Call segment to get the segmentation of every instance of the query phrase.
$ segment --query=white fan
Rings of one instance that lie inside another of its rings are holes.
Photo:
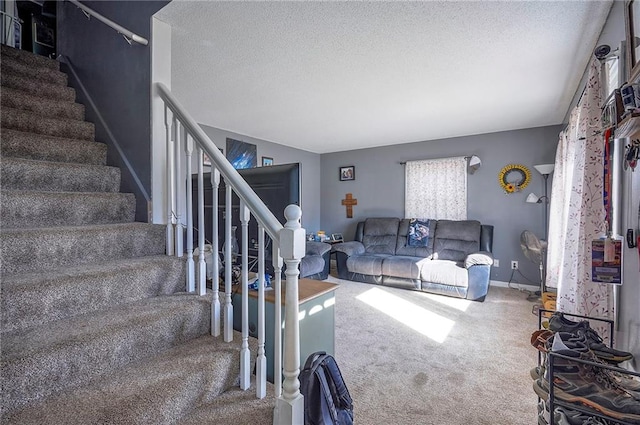
[[[526,230],[522,232],[520,239],[520,245],[526,257],[533,262],[539,264],[540,276],[540,295],[545,292],[545,277],[544,264],[547,245],[546,241],[541,241],[533,232]]]

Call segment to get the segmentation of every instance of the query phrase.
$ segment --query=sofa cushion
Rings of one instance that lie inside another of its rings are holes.
[[[396,255],[384,259],[382,266],[382,275],[389,276],[411,279],[420,279],[420,274],[423,262],[432,261],[422,257],[400,256]]]
[[[468,275],[467,270],[462,263],[448,260],[431,260],[423,263],[420,275],[421,281],[460,287],[468,287]]]
[[[386,254],[391,255],[395,254],[395,250],[398,231],[398,225],[400,220],[397,218],[370,218],[365,221],[363,238],[362,242],[365,248],[365,252],[371,254]]]
[[[327,243],[312,241],[306,241],[306,255],[319,255],[321,256],[332,249],[331,245]]]
[[[382,276],[382,265],[384,260],[389,257],[389,255],[381,254],[364,254],[348,258],[346,263],[349,272],[375,276]]]
[[[436,224],[433,259],[440,260],[464,261],[467,255],[479,251],[480,241],[481,225],[479,221],[471,220],[460,221],[440,220]]]
[[[465,268],[469,268],[475,265],[489,265],[489,266],[493,264],[493,258],[490,252],[483,251],[473,253],[467,256],[464,262]]]
[[[430,236],[426,247],[413,247],[408,245],[407,237],[408,235],[410,223],[410,219],[404,219],[400,221],[398,228],[398,235],[396,243],[396,255],[430,258],[433,252],[435,230],[437,222],[436,220],[429,220],[429,232]]]

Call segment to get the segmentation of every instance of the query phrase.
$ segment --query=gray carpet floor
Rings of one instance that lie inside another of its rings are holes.
[[[332,276],[328,279],[340,285],[336,293],[336,358],[354,402],[355,423],[360,424],[407,424],[452,425],[473,424],[512,425],[536,423],[536,396],[533,392],[529,371],[537,362],[536,350],[530,345],[530,336],[537,326],[537,317],[531,313],[533,303],[526,300],[527,294],[513,289],[492,287],[485,302],[481,303],[393,288],[341,280]]]

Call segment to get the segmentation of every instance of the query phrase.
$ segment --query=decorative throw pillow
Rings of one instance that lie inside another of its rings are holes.
[[[419,219],[411,219],[410,221],[407,239],[408,241],[408,246],[415,247],[425,247],[428,245],[429,237],[429,220]]]

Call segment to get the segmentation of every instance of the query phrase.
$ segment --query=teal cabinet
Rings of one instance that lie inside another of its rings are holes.
[[[324,351],[331,355],[335,355],[335,289],[339,286],[332,283],[307,279],[299,279],[299,315],[300,337],[300,369],[304,366],[307,357],[317,351]],[[274,328],[275,322],[274,291],[265,291],[265,340],[265,353],[267,360],[267,381],[274,383]],[[257,338],[258,324],[258,295],[257,291],[251,290],[249,294],[249,333],[251,337]],[[234,308],[233,321],[234,330],[242,332],[242,300],[241,290],[231,296]],[[284,324],[285,308],[284,304],[285,292],[283,282],[282,299],[282,319],[281,328]],[[255,357],[258,353],[252,353]]]

